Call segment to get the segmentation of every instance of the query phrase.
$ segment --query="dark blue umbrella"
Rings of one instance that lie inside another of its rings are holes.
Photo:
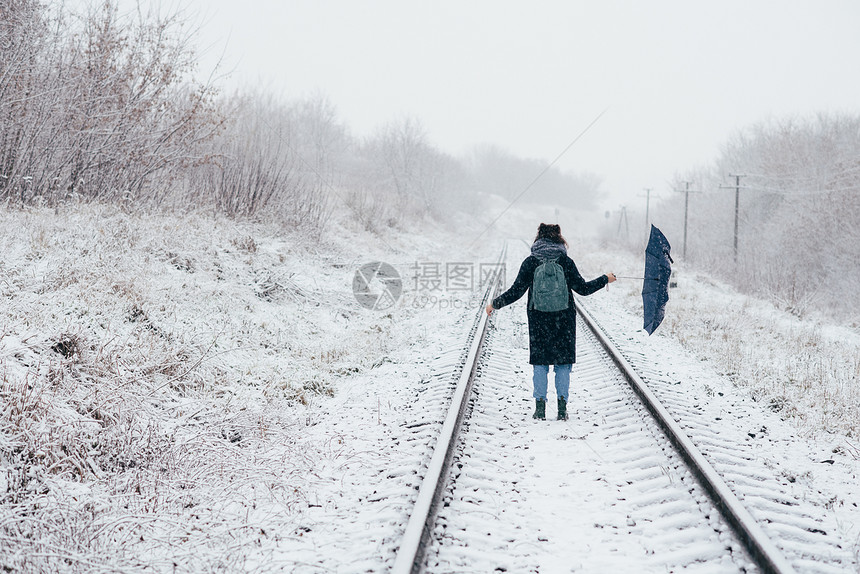
[[[650,237],[645,253],[645,267],[642,293],[644,321],[644,328],[649,334],[653,333],[663,320],[665,312],[665,306],[669,298],[668,291],[668,285],[673,261],[670,255],[671,246],[666,238],[658,228],[652,225]]]

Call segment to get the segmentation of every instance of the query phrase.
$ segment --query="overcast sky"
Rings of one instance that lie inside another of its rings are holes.
[[[409,116],[420,119],[435,145],[456,155],[479,143],[495,143],[522,157],[553,159],[601,112],[607,112],[558,163],[562,169],[599,173],[614,204],[642,201],[636,197],[646,186],[666,195],[673,173],[711,162],[723,142],[738,129],[766,118],[827,112],[860,112],[860,3],[854,0],[694,1],[558,1],[253,0],[185,0],[203,23],[200,38],[206,69],[224,52],[226,68],[233,71],[227,85],[260,85],[289,99],[320,92],[328,96],[356,135],[367,135],[385,121]]]

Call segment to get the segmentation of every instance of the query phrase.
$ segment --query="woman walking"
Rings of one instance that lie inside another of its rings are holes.
[[[486,306],[488,316],[493,310],[500,309],[518,300],[528,291],[527,313],[529,328],[530,356],[529,363],[533,365],[533,395],[537,403],[533,418],[542,420],[546,418],[546,400],[549,366],[553,365],[558,408],[558,420],[567,420],[567,405],[571,367],[575,360],[576,315],[571,290],[583,296],[591,295],[616,279],[613,273],[608,273],[590,281],[584,281],[573,261],[567,255],[567,243],[561,234],[560,225],[540,223],[531,251],[531,255],[524,260],[514,282],[509,289]]]

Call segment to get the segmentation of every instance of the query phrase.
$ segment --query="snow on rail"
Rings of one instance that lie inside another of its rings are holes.
[[[578,300],[576,300],[577,311],[601,343],[663,429],[675,447],[684,458],[725,518],[730,523],[764,572],[771,574],[791,574],[795,571],[761,529],[753,518],[669,413]]]
[[[425,545],[430,533],[437,503],[441,495],[453,451],[466,408],[477,363],[486,332],[488,316],[482,308],[497,293],[500,286],[498,279],[490,281],[478,310],[478,317],[472,333],[468,353],[436,445],[418,494],[412,513],[406,527],[392,570],[392,574],[402,574],[419,571]],[[500,255],[499,261],[505,261],[506,247]]]

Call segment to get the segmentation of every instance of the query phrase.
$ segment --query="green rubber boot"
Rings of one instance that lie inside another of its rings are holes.
[[[566,407],[566,400],[563,398],[558,398],[557,403],[558,409],[558,413],[557,420],[568,420],[568,417]]]
[[[546,416],[545,412],[546,412],[546,399],[536,399],[536,408],[532,418],[540,420],[545,420]]]

